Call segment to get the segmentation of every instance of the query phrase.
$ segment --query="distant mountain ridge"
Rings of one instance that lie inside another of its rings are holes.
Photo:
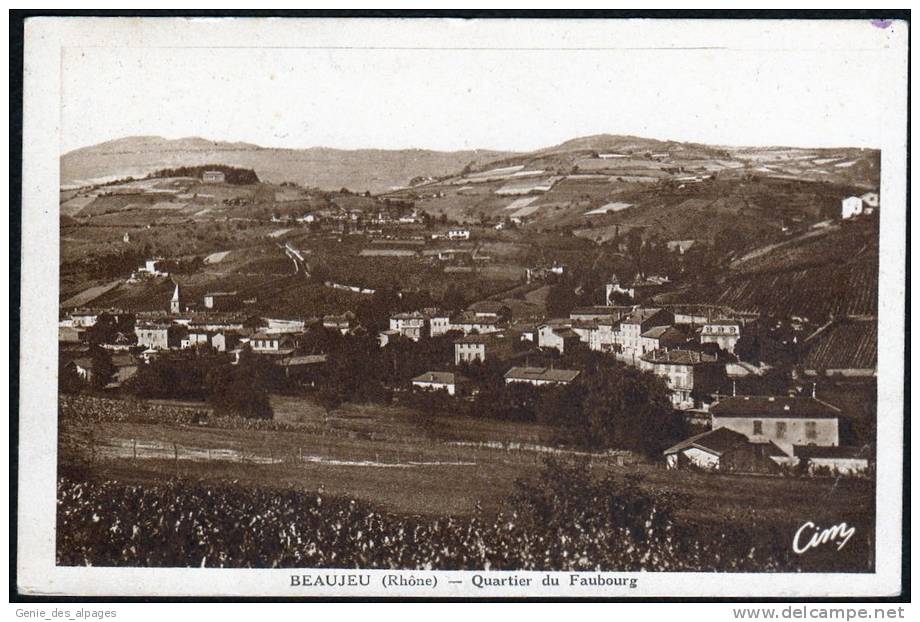
[[[514,155],[510,152],[483,150],[468,150],[449,152],[419,149],[392,150],[374,149],[345,150],[323,147],[301,149],[269,148],[243,142],[213,141],[198,137],[171,139],[155,136],[133,136],[113,140],[67,152],[61,156],[61,186],[85,185],[131,176],[143,176],[157,169],[217,163],[253,169],[265,181],[278,183],[288,181],[330,190],[345,188],[356,191],[382,192],[396,186],[405,186],[414,177],[437,177],[453,173],[470,164],[480,164]]]
[[[222,164],[255,170],[261,180],[273,183],[288,181],[329,190],[347,188],[353,191],[379,193],[408,185],[412,179],[448,177],[466,171],[482,171],[498,167],[519,165],[527,168],[564,173],[601,154],[616,156],[631,161],[650,158],[674,166],[687,166],[710,160],[720,168],[730,165],[747,167],[760,174],[800,176],[795,164],[818,158],[824,170],[816,174],[828,181],[859,183],[863,185],[877,183],[879,158],[878,151],[853,148],[822,148],[721,146],[609,134],[601,134],[575,138],[556,145],[528,152],[511,152],[488,150],[441,151],[421,149],[363,149],[347,150],[324,147],[298,149],[262,147],[251,143],[214,141],[198,137],[171,139],[155,136],[136,136],[121,138],[67,152],[61,158],[61,186],[87,185],[130,176],[143,176],[157,169],[208,164]]]

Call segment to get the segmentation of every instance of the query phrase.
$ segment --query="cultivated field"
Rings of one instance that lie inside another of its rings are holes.
[[[161,406],[144,418],[132,413],[147,412],[151,407],[118,401],[85,402],[62,396],[61,465],[79,465],[102,477],[137,482],[155,482],[178,475],[212,481],[236,481],[255,486],[285,486],[309,491],[321,488],[330,494],[353,497],[392,511],[428,515],[465,515],[478,508],[497,512],[512,492],[514,480],[534,477],[546,456],[575,457],[580,452],[552,450],[551,430],[537,425],[470,418],[434,418],[399,406],[345,405],[327,418],[325,411],[306,398],[273,396],[276,424],[242,428],[226,422],[207,424],[180,423],[170,408]],[[595,455],[591,460],[592,472],[616,477],[641,476],[640,486],[652,493],[678,497],[677,517],[688,522],[791,526],[809,520],[863,520],[874,511],[873,485],[864,480],[801,479],[744,475],[722,475],[666,470],[658,462],[647,462],[633,456]],[[89,439],[96,447],[94,463]],[[142,448],[134,459],[135,442]],[[159,416],[165,423],[149,423]]]

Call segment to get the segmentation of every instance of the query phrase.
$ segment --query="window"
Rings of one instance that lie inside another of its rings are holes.
[[[776,438],[781,439],[785,438],[786,430],[786,422],[778,421],[776,424]]]
[[[763,433],[762,424],[763,422],[759,420],[754,420],[753,423],[753,434],[758,435],[762,435]]]
[[[817,423],[814,421],[807,421],[805,423],[806,439],[817,439]]]

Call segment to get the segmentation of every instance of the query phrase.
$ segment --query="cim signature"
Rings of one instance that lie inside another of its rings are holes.
[[[812,522],[808,521],[799,527],[795,534],[793,541],[793,550],[798,554],[802,554],[809,550],[830,542],[836,542],[838,551],[844,547],[855,532],[855,527],[849,526],[844,522],[822,530]],[[800,544],[801,540],[808,536],[810,531],[811,536],[804,544]]]

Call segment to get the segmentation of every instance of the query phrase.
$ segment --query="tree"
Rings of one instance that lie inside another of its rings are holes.
[[[455,312],[463,309],[465,305],[465,302],[463,294],[461,290],[453,284],[449,284],[442,298],[442,305],[446,310]]]
[[[264,367],[264,362],[258,359],[257,355],[244,351],[236,365],[224,364],[210,370],[205,381],[207,387],[208,399],[217,413],[237,415],[245,418],[262,419],[273,419],[273,412],[268,398],[267,385],[268,373]]]
[[[59,380],[58,382],[59,392],[65,394],[76,394],[81,392],[85,386],[82,380],[73,365],[66,365],[61,367],[59,374]]]
[[[345,401],[344,397],[338,387],[330,385],[324,385],[316,394],[316,400],[323,409],[325,415],[324,422],[328,422],[329,418],[336,409]]]
[[[93,388],[97,390],[101,390],[111,382],[115,374],[116,370],[109,352],[95,344],[90,349],[89,353],[92,363],[92,372],[90,378],[90,383]]]
[[[574,431],[578,441],[585,446],[596,449],[609,447],[637,451],[651,457],[657,457],[663,449],[684,435],[683,419],[671,406],[669,392],[663,380],[649,373],[622,366],[585,372],[579,380],[585,393],[581,406],[581,416]]]
[[[547,294],[546,301],[546,306],[547,314],[551,317],[567,317],[572,309],[576,307],[578,303],[578,299],[573,290],[568,284],[560,283],[551,286]]]

